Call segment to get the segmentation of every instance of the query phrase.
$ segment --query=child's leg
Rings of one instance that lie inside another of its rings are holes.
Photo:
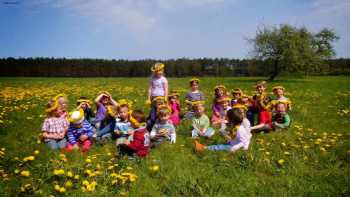
[[[205,136],[208,137],[212,137],[214,135],[215,131],[213,128],[209,127],[206,129]]]
[[[98,129],[96,134],[98,138],[99,137],[103,137],[102,136],[111,132],[112,132],[112,127],[114,127],[112,124],[114,123],[112,122],[108,124],[103,128],[102,129]]]
[[[64,139],[59,140],[57,144],[59,149],[63,149],[67,146],[67,142],[66,138],[62,138]]]
[[[231,147],[230,151],[233,152],[237,151],[238,150],[243,147],[244,147],[244,144],[241,142],[240,142],[236,144]],[[249,148],[245,149],[246,150]]]
[[[231,145],[227,144],[218,144],[220,145],[215,145],[207,146],[207,149],[213,151],[218,151],[223,150],[230,151],[232,147]]]
[[[72,151],[74,146],[73,144],[69,143],[67,143],[66,150],[68,151]]]
[[[46,145],[51,149],[53,150],[57,150],[59,147],[57,141],[53,139],[49,139],[45,141]]]
[[[89,139],[88,139],[83,142],[82,143],[82,152],[86,152],[87,151],[91,148],[92,144],[91,140]]]
[[[199,131],[195,129],[193,129],[192,132],[192,138],[200,137],[199,136]]]

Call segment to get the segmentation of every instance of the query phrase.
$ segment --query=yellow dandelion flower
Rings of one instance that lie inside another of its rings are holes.
[[[74,176],[72,172],[70,171],[67,172],[67,177],[71,177],[70,178]]]
[[[66,172],[62,169],[56,169],[53,171],[54,175],[62,175]]]
[[[154,171],[158,171],[160,167],[158,166],[160,165],[154,165],[150,167],[150,170],[156,172]]]
[[[59,191],[61,193],[65,193],[66,191],[67,190],[63,187],[61,187]]]
[[[30,172],[28,171],[21,171],[20,175],[26,177],[30,176]]]
[[[33,156],[27,156],[29,157],[25,157],[23,160],[24,162],[31,161],[35,160],[35,157]]]
[[[91,163],[92,162],[91,159],[89,159],[89,158],[84,161],[87,163]]]
[[[285,155],[289,155],[291,154],[287,151],[285,151],[284,153]]]
[[[282,166],[285,162],[283,159],[280,159],[277,161],[278,165]]]
[[[270,155],[270,152],[266,151],[268,152],[265,152],[265,155]]]
[[[320,151],[326,152],[325,151],[327,150],[323,147],[320,147]]]
[[[78,180],[80,177],[80,175],[75,175],[74,178],[76,180]]]
[[[133,170],[133,168],[128,166],[126,169],[129,170]]]
[[[70,181],[67,181],[65,184],[66,187],[69,188],[74,184]]]
[[[14,173],[17,174],[21,171],[19,169],[15,169]]]
[[[34,153],[36,155],[37,155],[41,152],[39,150],[35,150]]]

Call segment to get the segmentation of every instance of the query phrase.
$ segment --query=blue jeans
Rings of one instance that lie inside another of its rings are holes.
[[[220,145],[215,145],[207,146],[207,149],[213,151],[219,151],[221,150],[230,151],[232,147],[232,145],[228,144],[218,144]]]
[[[115,122],[113,121],[111,122],[106,125],[101,129],[98,129],[96,135],[99,138],[103,138],[108,137],[108,138],[112,136],[112,132],[114,131],[115,126]]]
[[[45,142],[48,147],[53,150],[62,149],[66,147],[67,141],[64,137],[63,139],[59,140],[50,139],[46,139]]]

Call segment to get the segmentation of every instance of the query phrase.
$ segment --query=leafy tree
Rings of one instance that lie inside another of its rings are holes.
[[[263,60],[265,65],[270,72],[270,80],[272,80],[282,72],[302,72],[306,74],[317,71],[326,59],[327,60],[335,56],[335,52],[332,43],[340,38],[335,33],[335,32],[326,28],[315,34],[308,31],[305,27],[299,28],[284,24],[277,27],[268,28],[268,27],[259,28],[254,39],[251,39],[250,42],[253,43],[253,55],[258,59]]]

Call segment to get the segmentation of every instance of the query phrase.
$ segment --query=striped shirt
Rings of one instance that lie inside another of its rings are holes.
[[[69,125],[67,119],[59,117],[50,117],[45,119],[43,124],[42,127],[42,131],[45,132],[44,137],[44,138],[49,139],[63,139],[65,136],[65,132]]]
[[[84,120],[79,128],[72,124],[69,126],[67,134],[68,140],[69,143],[74,145],[75,144],[76,144],[79,139],[80,136],[84,134],[88,136],[88,137],[92,137],[93,133],[93,129],[90,123],[86,120]]]

